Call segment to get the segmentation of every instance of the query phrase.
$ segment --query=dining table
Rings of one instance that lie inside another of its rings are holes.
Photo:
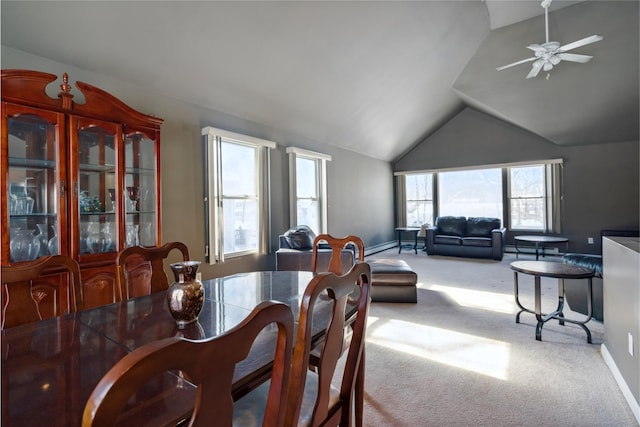
[[[291,308],[297,323],[301,296],[313,276],[312,272],[292,271],[261,271],[242,273],[203,281],[205,300],[197,321],[179,329],[167,307],[166,292],[161,292],[2,330],[2,425],[13,426],[81,426],[82,414],[87,400],[100,379],[125,355],[152,341],[177,336],[189,339],[204,339],[217,336],[239,324],[262,301],[273,300],[285,303]],[[195,401],[196,389],[180,372],[168,372],[151,380],[130,399],[123,413],[122,425],[178,425],[188,420]],[[234,373],[233,398],[238,399],[269,378],[273,359],[275,327],[260,334],[247,359],[237,365]],[[330,315],[329,303],[319,303],[313,315],[315,339],[322,339],[324,328],[322,320]]]

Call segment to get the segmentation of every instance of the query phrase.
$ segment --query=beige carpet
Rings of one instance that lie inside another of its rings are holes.
[[[548,322],[543,329],[541,342],[535,340],[535,316],[523,312],[520,325],[515,323],[516,307],[513,296],[513,273],[509,267],[516,255],[507,254],[503,262],[434,256],[406,251],[400,255],[393,249],[366,258],[398,258],[406,260],[418,274],[418,304],[372,303],[367,336],[365,426],[612,426],[621,427],[638,425],[600,353],[604,330],[602,322],[592,321],[587,323],[593,334],[593,344],[587,344],[585,332],[576,325],[559,326],[557,321]],[[557,303],[557,280],[543,279],[543,311],[550,311]],[[533,278],[525,276],[520,279],[521,301],[528,307],[533,307]],[[568,310],[565,316],[582,316]]]

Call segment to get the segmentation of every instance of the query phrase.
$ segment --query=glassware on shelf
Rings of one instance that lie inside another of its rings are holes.
[[[139,238],[138,234],[139,230],[139,226],[136,224],[129,224],[127,225],[126,236],[126,247],[136,246],[139,245]]]
[[[109,243],[105,251],[116,251],[116,242],[117,238],[116,234],[116,230],[114,226],[114,223],[110,222],[106,222],[103,226],[102,231],[107,237]]]
[[[93,230],[94,227],[93,222],[82,222],[80,225],[80,253],[89,253],[88,244],[88,239],[89,235]]]
[[[126,186],[127,191],[128,201],[127,212],[138,212],[139,191],[139,187],[135,186]]]
[[[10,192],[9,197],[9,214],[12,215],[18,215],[18,198],[16,194]]]
[[[112,205],[110,212],[114,212],[117,204],[116,197],[115,189],[113,188],[109,188],[108,191],[109,195]]]
[[[12,190],[10,193],[10,213],[14,215],[30,215],[33,211],[34,204],[34,200],[28,193],[27,186],[28,180],[33,178],[25,178],[24,185],[17,183],[11,183]],[[21,192],[14,192],[12,189],[17,187],[17,189],[23,188]]]
[[[111,249],[112,241],[110,235],[102,231],[97,231],[89,234],[87,242],[87,246],[90,253],[100,253],[107,252]]]
[[[58,242],[58,238],[56,228],[55,226],[50,227],[53,231],[53,237],[48,241],[47,246],[50,255],[58,255],[59,253]]]
[[[49,254],[48,247],[48,240],[49,242],[48,233],[48,225],[45,223],[39,223],[35,225],[38,228],[39,234],[36,236],[39,241],[40,248],[38,256],[44,256]]]
[[[16,262],[34,260],[39,256],[40,244],[38,237],[33,234],[33,230],[18,228],[12,228],[10,231],[10,248],[11,260]]]
[[[140,241],[142,245],[149,246],[155,246],[155,235],[152,226],[154,225],[150,222],[140,223]]]

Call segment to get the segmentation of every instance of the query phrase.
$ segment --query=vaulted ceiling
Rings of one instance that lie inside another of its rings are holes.
[[[126,81],[168,96],[321,143],[330,144],[392,162],[468,106],[508,121],[558,144],[568,145],[638,140],[639,92],[638,1],[553,1],[550,11],[550,38],[564,44],[597,33],[605,40],[574,50],[595,57],[587,64],[562,62],[549,73],[527,80],[530,63],[497,72],[494,68],[531,56],[528,44],[544,42],[544,13],[539,1],[296,1],[284,2],[262,1],[147,1],[131,2],[109,1],[1,1],[1,45]]]

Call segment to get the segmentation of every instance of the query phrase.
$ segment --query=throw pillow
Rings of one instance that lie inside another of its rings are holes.
[[[313,243],[315,238],[315,234],[308,226],[304,225],[299,225],[294,228],[287,231],[284,235],[287,242],[292,249],[303,250],[309,250],[313,248]]]

